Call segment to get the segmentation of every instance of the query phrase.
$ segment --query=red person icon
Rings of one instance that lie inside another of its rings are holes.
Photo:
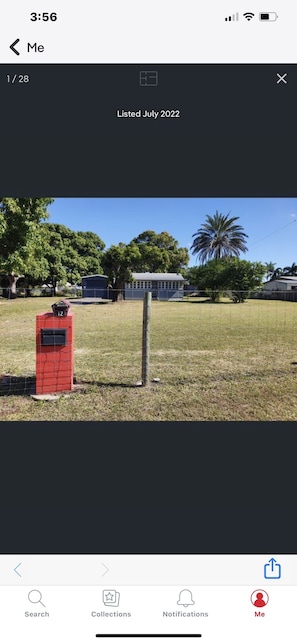
[[[266,603],[263,599],[263,595],[262,592],[258,592],[256,595],[256,599],[253,604],[257,607],[263,607],[267,604]]]
[[[269,601],[269,597],[266,591],[264,590],[255,590],[252,594],[251,596],[251,600],[252,604],[256,607],[265,607]]]

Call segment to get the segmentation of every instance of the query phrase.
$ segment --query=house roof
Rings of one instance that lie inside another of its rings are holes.
[[[88,275],[81,278],[83,279],[87,279],[85,278],[89,279],[92,278],[103,277],[107,278],[107,275],[97,274],[95,275]]]
[[[283,277],[285,278],[280,278],[268,281],[263,284],[263,286],[274,283],[276,284],[279,283],[296,283],[297,285],[297,277]]]
[[[292,276],[280,275],[275,279],[271,279],[265,282],[265,284],[267,283],[271,283],[275,281],[279,281],[284,282],[284,281],[288,283],[292,281],[295,282],[297,281],[297,274],[296,276]]]
[[[182,275],[175,273],[152,273],[148,272],[142,273],[134,273],[133,271],[132,275],[133,279],[138,280],[160,280],[181,281],[185,281],[184,277]]]

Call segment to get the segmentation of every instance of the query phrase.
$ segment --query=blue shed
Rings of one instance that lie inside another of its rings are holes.
[[[132,273],[133,281],[134,282],[125,284],[125,299],[143,299],[144,293],[147,292],[152,292],[152,299],[159,300],[170,300],[179,301],[183,299],[183,288],[185,280],[183,276],[176,273],[147,273]]]
[[[105,275],[91,275],[82,277],[82,298],[96,298],[109,299],[108,277]]]

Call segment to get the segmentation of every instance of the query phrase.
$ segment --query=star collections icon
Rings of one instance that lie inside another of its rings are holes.
[[[119,607],[120,596],[120,593],[115,590],[111,589],[107,590],[103,590],[103,597],[102,599],[105,606]]]

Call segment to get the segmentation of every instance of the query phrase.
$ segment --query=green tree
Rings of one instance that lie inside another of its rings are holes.
[[[187,277],[192,284],[196,286],[198,290],[206,292],[212,302],[218,302],[223,291],[227,288],[226,273],[226,260],[224,259],[218,260],[214,259],[205,264],[190,268],[187,273]]]
[[[45,223],[43,227],[44,255],[47,263],[47,274],[44,280],[46,284],[52,288],[52,296],[55,296],[55,290],[59,281],[63,282],[67,282],[67,271],[63,260],[66,254],[65,239],[63,232],[68,229],[58,224]]]
[[[188,277],[191,281],[198,289],[206,292],[212,301],[218,302],[222,293],[227,291],[231,291],[231,295],[234,302],[243,302],[248,297],[250,292],[261,285],[266,268],[261,262],[251,262],[237,258],[223,259],[212,259],[206,264],[201,265],[197,267],[190,268],[188,272]]]
[[[180,273],[187,267],[189,260],[189,253],[186,247],[179,247],[179,242],[167,232],[156,233],[155,231],[147,230],[140,234],[131,241],[131,244],[135,244],[139,247],[140,257],[138,265],[134,267],[134,271],[145,272],[167,272]]]
[[[226,287],[232,291],[232,295],[233,301],[238,303],[243,302],[247,299],[251,291],[255,290],[257,287],[261,286],[266,270],[266,266],[259,262],[250,262],[245,260],[241,260],[237,258],[233,258],[226,263],[225,274],[225,281]]]
[[[125,283],[132,282],[132,274],[141,258],[139,247],[135,244],[125,244],[121,242],[117,245],[112,245],[104,254],[102,260],[102,264],[104,272],[109,278],[109,282],[113,289],[113,301],[117,301],[120,294],[124,296]]]
[[[201,262],[204,263],[211,259],[220,259],[224,257],[230,257],[234,256],[239,257],[241,252],[245,253],[247,250],[245,239],[249,236],[245,234],[242,227],[234,222],[238,221],[239,217],[230,217],[230,211],[227,215],[219,214],[217,210],[214,216],[206,215],[206,222],[199,228],[197,232],[193,234],[194,240],[191,249],[194,255],[197,254]]]
[[[0,271],[7,276],[9,286],[10,296],[15,297],[17,284],[18,279],[25,274],[29,273],[33,276],[42,278],[46,273],[47,266],[43,253],[43,242],[40,223],[48,218],[48,206],[53,202],[52,198],[3,198],[0,198]]]
[[[44,255],[48,266],[47,283],[53,287],[53,296],[58,282],[65,282],[76,283],[81,281],[82,276],[89,274],[100,274],[102,271],[101,261],[105,244],[99,236],[92,232],[88,232],[74,231],[61,224],[43,223]]]

